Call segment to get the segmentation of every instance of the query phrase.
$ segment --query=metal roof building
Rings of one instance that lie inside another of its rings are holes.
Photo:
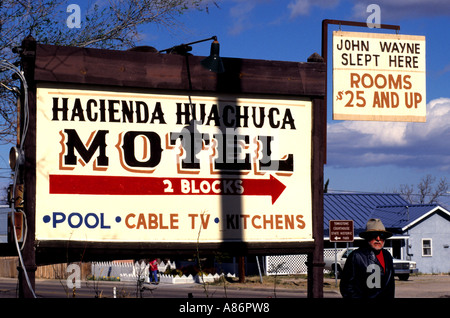
[[[344,194],[326,193],[324,197],[324,232],[325,240],[329,240],[329,220],[354,220],[354,240],[358,239],[359,233],[365,230],[367,220],[371,218],[381,219],[385,227],[395,235],[387,241],[385,245],[393,248],[394,257],[415,261],[420,272],[425,273],[450,273],[450,212],[445,208],[436,204],[429,204],[413,205],[406,201],[398,194],[362,194],[348,193]],[[354,242],[356,246],[359,242]]]
[[[414,205],[408,205],[393,206],[380,206],[375,208],[372,213],[370,217],[382,219],[385,227],[392,229],[394,232],[399,231],[403,232],[412,225],[409,223],[414,223],[428,213],[438,207],[438,205],[434,204]]]
[[[370,193],[366,194],[360,193],[347,193],[343,194],[329,193],[324,193],[324,228],[325,236],[328,236],[329,224],[330,220],[354,220],[355,235],[364,230],[367,222],[372,217],[379,207],[392,206],[399,206],[406,207],[409,203],[402,198],[399,194],[376,194]],[[385,225],[384,217],[379,217]]]

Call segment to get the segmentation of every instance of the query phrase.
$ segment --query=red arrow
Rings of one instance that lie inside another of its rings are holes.
[[[244,189],[243,195],[271,195],[272,199],[272,204],[276,203],[275,202],[282,193],[286,187],[286,186],[277,179],[274,176],[270,175],[270,179],[242,179],[242,185]]]
[[[49,180],[50,184],[49,189],[49,194],[74,194],[97,195],[236,195],[271,196],[273,205],[286,187],[277,179],[271,175],[269,179],[247,179],[217,178],[176,178],[142,177],[108,176],[78,175],[50,175]]]

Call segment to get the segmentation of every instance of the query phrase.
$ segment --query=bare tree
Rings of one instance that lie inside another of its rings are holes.
[[[11,51],[15,46],[19,46],[22,40],[27,36],[31,35],[40,43],[47,44],[114,49],[126,49],[134,46],[140,41],[140,28],[149,24],[174,30],[181,25],[178,18],[189,10],[203,10],[207,12],[212,4],[216,6],[219,0],[110,0],[97,1],[91,0],[84,8],[80,7],[79,22],[75,27],[69,20],[77,1],[69,0],[0,0],[0,59],[12,62],[18,57]],[[8,143],[14,141],[16,133],[17,111],[16,103],[17,97],[14,93],[14,85],[18,85],[16,80],[11,78],[11,74],[0,69],[0,134],[0,143]]]
[[[408,201],[415,204],[432,204],[436,203],[441,196],[446,194],[449,188],[449,185],[445,177],[442,177],[435,186],[436,178],[431,175],[426,175],[422,179],[417,186],[417,192],[415,191],[415,187],[412,185],[400,185],[399,193]]]

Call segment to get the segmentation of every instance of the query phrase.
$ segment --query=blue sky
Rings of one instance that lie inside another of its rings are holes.
[[[400,34],[426,35],[427,59],[427,123],[409,123],[342,121],[332,120],[332,99],[328,97],[328,124],[327,163],[325,167],[325,180],[330,178],[330,189],[345,191],[378,192],[391,192],[402,184],[416,185],[424,175],[430,174],[439,178],[445,176],[450,183],[450,46],[450,0],[361,0],[221,0],[218,8],[211,4],[208,12],[189,11],[179,19],[180,25],[172,29],[154,26],[145,26],[140,29],[142,39],[139,44],[153,46],[160,50],[179,44],[190,42],[216,35],[221,45],[221,56],[225,57],[306,62],[307,58],[315,52],[321,53],[321,24],[323,19],[347,20],[364,22],[371,13],[366,11],[368,4],[377,3],[381,10],[381,23],[400,25]],[[209,42],[194,45],[192,53],[196,55],[207,55],[209,51]],[[343,31],[377,32],[372,29],[342,26]],[[0,167],[8,167],[8,151],[0,156]],[[330,62],[329,68],[328,91],[332,90]],[[331,44],[331,32],[340,27],[329,25],[329,38]],[[1,169],[3,177],[8,175],[7,169]],[[83,1],[73,1],[83,8]]]

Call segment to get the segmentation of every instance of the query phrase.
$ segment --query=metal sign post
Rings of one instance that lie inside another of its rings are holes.
[[[335,264],[335,268],[334,266],[335,272],[335,285],[337,288],[338,284],[337,279],[338,279],[337,270],[337,242],[334,242],[334,248]]]
[[[334,242],[335,254],[335,278],[336,286],[338,285],[337,282],[337,242],[353,242],[354,238],[354,227],[353,220],[329,220],[329,236],[330,242]]]

